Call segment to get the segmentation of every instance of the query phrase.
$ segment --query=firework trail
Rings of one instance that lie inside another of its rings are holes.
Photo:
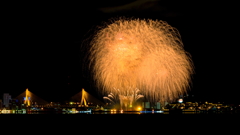
[[[151,101],[171,101],[177,99],[178,95],[186,92],[190,85],[192,75],[194,71],[192,61],[190,56],[183,48],[183,44],[181,40],[180,35],[177,30],[165,22],[161,21],[133,19],[120,19],[114,21],[110,24],[100,29],[94,36],[90,43],[91,47],[90,52],[90,67],[93,69],[94,79],[99,89],[102,94],[111,93],[122,95],[128,95],[129,92],[135,90],[136,88],[140,90],[143,95]]]

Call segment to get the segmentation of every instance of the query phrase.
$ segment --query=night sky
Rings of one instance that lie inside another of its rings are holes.
[[[239,88],[239,68],[238,64],[239,26],[237,20],[239,17],[233,3],[205,3],[201,1],[195,1],[191,3],[184,2],[180,2],[176,0],[130,0],[126,1],[122,0],[102,0],[97,3],[89,0],[88,2],[70,3],[6,3],[3,7],[1,14],[1,72],[0,95],[4,93],[9,93],[13,98],[24,92],[26,88],[38,96],[47,101],[62,101],[67,100],[78,92],[83,88],[90,93],[99,98],[96,91],[91,83],[91,79],[88,75],[88,72],[82,72],[82,61],[85,54],[85,50],[81,49],[81,44],[86,37],[93,31],[95,26],[99,25],[111,18],[120,16],[162,20],[167,22],[172,26],[177,28],[181,35],[185,50],[191,54],[195,67],[195,73],[193,76],[193,85],[188,95],[195,95],[193,101],[199,101],[239,103],[240,101],[238,94]]]

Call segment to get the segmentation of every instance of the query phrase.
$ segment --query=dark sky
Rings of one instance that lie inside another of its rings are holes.
[[[190,3],[173,0],[140,0],[136,1],[132,0],[125,1],[121,0],[102,0],[97,3],[89,0],[88,2],[70,3],[6,3],[1,13],[1,42],[1,73],[0,94],[7,93],[15,97],[29,88],[31,92],[48,101],[57,101],[66,100],[80,91],[83,86],[91,94],[96,95],[96,91],[90,86],[91,78],[84,77],[82,71],[82,58],[84,55],[84,50],[79,49],[85,36],[89,30],[113,17],[118,17],[122,16],[140,18],[157,19],[166,21],[172,26],[178,29],[182,37],[185,48],[192,56],[196,73],[193,77],[193,85],[190,94],[194,94],[195,100],[210,101],[239,102],[238,93],[239,68],[238,64],[239,26],[237,19],[239,18],[234,3],[206,3],[201,1],[197,1]]]

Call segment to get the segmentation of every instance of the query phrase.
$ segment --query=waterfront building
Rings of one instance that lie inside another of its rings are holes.
[[[3,103],[4,107],[8,108],[9,106],[9,102],[11,99],[11,95],[8,94],[10,93],[4,93],[3,96]]]

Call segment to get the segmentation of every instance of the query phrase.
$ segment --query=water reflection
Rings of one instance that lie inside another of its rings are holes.
[[[129,112],[125,111],[61,111],[57,112],[53,111],[30,111],[22,112],[24,111],[18,112],[5,112],[1,111],[0,114],[112,114],[110,115],[119,114],[236,114],[238,113],[228,112],[206,112],[208,111],[200,112],[184,112],[171,111],[173,112],[165,111],[127,111]]]

